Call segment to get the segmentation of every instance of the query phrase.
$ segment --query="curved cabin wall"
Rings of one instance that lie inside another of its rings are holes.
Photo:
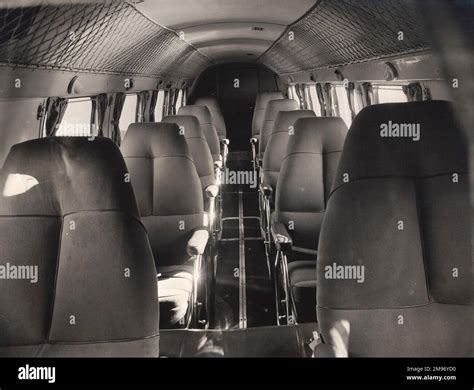
[[[39,131],[39,121],[37,118],[37,110],[43,99],[22,99],[18,100],[0,101],[0,167],[2,166],[11,146],[18,143],[38,137]]]

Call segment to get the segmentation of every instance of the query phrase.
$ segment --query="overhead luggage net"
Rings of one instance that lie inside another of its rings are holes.
[[[422,16],[417,11],[416,4],[410,0],[321,0],[317,6],[301,19],[293,24],[288,29],[258,60],[279,74],[285,74],[321,68],[345,65],[394,56],[424,51],[429,49],[423,28]]]
[[[107,1],[99,3],[49,5],[45,4],[31,7],[0,8],[0,65],[23,66],[98,73],[152,76],[168,76],[192,78],[211,63],[209,59],[179,37],[176,33],[161,26],[152,21],[126,2]]]

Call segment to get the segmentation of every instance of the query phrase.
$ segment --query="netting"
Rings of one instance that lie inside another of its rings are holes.
[[[423,26],[422,16],[417,11],[416,4],[410,0],[323,0],[307,15],[292,25],[289,29],[259,60],[278,74],[294,73],[307,70],[357,63],[382,58],[424,51],[429,49]],[[294,40],[290,39],[290,32],[294,33]],[[399,40],[400,32],[403,32],[403,40]]]
[[[0,63],[12,66],[30,66],[66,70],[133,75],[158,76],[168,76],[192,78],[209,65],[210,60],[178,37],[176,33],[158,25],[146,17],[127,2],[107,1],[100,3],[52,5],[47,4],[31,7],[0,9]]]

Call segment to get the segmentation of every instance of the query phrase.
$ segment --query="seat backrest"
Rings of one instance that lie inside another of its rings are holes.
[[[178,115],[184,115],[195,116],[199,121],[210,149],[214,161],[220,160],[220,143],[218,134],[215,126],[212,121],[212,117],[210,111],[206,106],[189,105],[187,106],[182,106],[178,111]]]
[[[294,133],[294,125],[297,119],[307,117],[314,117],[316,116],[314,112],[310,110],[296,110],[292,111],[280,111],[277,115],[273,129],[268,141],[263,160],[262,171],[262,180],[264,185],[273,188],[275,191],[283,159],[285,155],[289,136]]]
[[[259,157],[263,158],[267,143],[270,136],[273,130],[275,121],[277,114],[281,111],[290,111],[299,109],[299,104],[295,100],[291,99],[278,99],[269,101],[265,109],[264,118],[260,134],[259,141]]]
[[[215,177],[213,159],[210,150],[199,122],[197,118],[193,116],[176,115],[163,118],[162,122],[171,123],[176,123],[179,127],[187,142],[192,156],[201,182],[201,186],[203,190],[208,186],[215,184]]]
[[[227,134],[225,122],[220,106],[216,97],[212,96],[206,96],[204,97],[199,97],[194,103],[194,105],[199,106],[206,106],[209,110],[211,114],[213,124],[215,125],[219,138],[220,139],[227,139]]]
[[[122,152],[130,173],[143,223],[147,230],[154,256],[156,266],[181,265],[188,259],[186,251],[187,242],[195,229],[202,226],[204,217],[203,204],[203,197],[200,180],[186,140],[176,123],[135,123],[130,125],[121,146]]]
[[[269,101],[279,99],[283,99],[284,97],[283,93],[279,91],[270,91],[268,92],[264,92],[258,93],[255,104],[253,117],[252,124],[252,136],[259,138],[264,119],[264,113],[267,105]]]
[[[13,146],[0,172],[0,245],[4,262],[1,269],[0,299],[0,356],[90,356],[158,356],[158,309],[156,275],[152,254],[146,232],[141,222],[132,188],[127,179],[126,166],[119,150],[111,140],[99,137],[92,141],[81,137],[49,137],[25,142]],[[19,280],[20,273],[30,280]]]
[[[335,117],[300,118],[294,124],[294,135],[289,136],[288,143],[285,156],[283,160],[277,184],[275,206],[275,218],[286,225],[291,236],[296,249],[317,250],[319,235],[325,212],[327,200],[347,132],[347,127],[341,118]]]
[[[355,119],[348,134],[327,206],[326,216],[321,234],[317,273],[317,304],[318,320],[324,339],[332,345],[340,336],[348,341],[340,347],[350,356],[473,356],[472,332],[474,319],[472,285],[472,255],[469,196],[468,155],[465,142],[456,123],[450,103],[441,101],[371,105],[361,111]]]

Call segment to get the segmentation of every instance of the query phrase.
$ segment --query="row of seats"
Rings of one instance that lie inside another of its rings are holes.
[[[267,247],[267,255],[271,255],[270,241],[275,244],[277,251],[273,278],[275,283],[276,305],[280,309],[280,300],[284,301],[285,307],[278,310],[278,323],[287,322],[309,322],[315,320],[316,272],[316,262],[319,234],[323,220],[327,200],[346,134],[347,128],[341,118],[328,117],[318,118],[312,110],[300,110],[296,100],[282,98],[278,92],[261,93],[257,100],[257,107],[264,114],[256,113],[256,126],[261,126],[258,141],[257,165],[260,169],[261,218]],[[279,293],[281,287],[278,281],[280,274],[285,292],[282,300]],[[267,104],[262,108],[262,102]],[[262,119],[259,125],[259,115]]]
[[[166,117],[162,123],[137,123],[130,126],[119,150],[111,140],[99,137],[92,140],[80,137],[51,137],[24,142],[12,148],[0,172],[0,241],[12,277],[0,282],[0,293],[9,299],[3,300],[0,309],[0,356],[158,356],[158,327],[176,326],[189,312],[189,304],[196,287],[196,264],[204,254],[209,234],[204,218],[205,200],[215,195],[215,180],[214,160],[201,125],[195,116]],[[209,114],[206,107],[182,107],[182,112],[197,110]],[[21,268],[24,276],[31,279],[17,278]]]
[[[472,285],[472,247],[470,240],[468,166],[466,145],[448,102],[436,101],[376,105],[362,109],[348,131],[340,118],[316,118],[311,113],[292,109],[290,101],[276,103],[279,99],[269,103],[268,121],[275,116],[275,124],[263,157],[261,192],[269,202],[265,207],[271,207],[271,228],[276,249],[284,257],[282,274],[290,301],[286,310],[298,321],[314,320],[317,313],[322,342],[316,350],[316,356],[472,356],[474,352],[469,330],[474,324]],[[389,123],[417,126],[420,136],[418,140],[405,136],[384,137],[380,127]],[[275,105],[287,108],[276,115],[272,112]],[[291,132],[284,128],[295,119]]]

